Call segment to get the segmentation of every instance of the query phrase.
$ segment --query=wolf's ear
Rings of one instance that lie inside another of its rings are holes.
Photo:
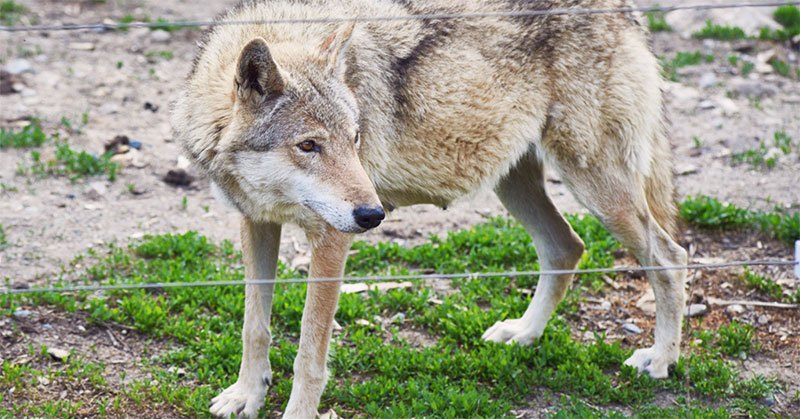
[[[285,82],[276,63],[272,57],[266,41],[262,38],[255,38],[246,45],[240,53],[237,64],[235,79],[237,98],[245,102],[259,103],[263,97],[283,93],[285,86]]]
[[[321,58],[328,72],[337,76],[343,81],[346,69],[346,55],[353,33],[355,26],[355,22],[343,24],[327,37],[320,47]]]

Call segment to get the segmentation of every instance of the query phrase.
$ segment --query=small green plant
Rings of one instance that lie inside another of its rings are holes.
[[[104,175],[113,182],[116,178],[118,169],[118,164],[110,161],[111,154],[107,153],[97,157],[83,151],[77,151],[71,148],[69,144],[63,141],[56,143],[55,158],[49,161],[42,161],[41,157],[41,153],[35,151],[31,153],[31,158],[33,162],[31,169],[33,173],[40,176],[53,175],[62,175],[69,176],[70,180],[75,181],[78,179],[89,176]]]
[[[717,345],[721,353],[731,356],[743,358],[750,354],[752,351],[757,349],[757,345],[753,344],[753,339],[755,332],[752,326],[733,320],[730,324],[720,326],[718,333],[718,340]]]
[[[781,286],[773,280],[765,276],[754,273],[748,268],[746,268],[742,276],[745,283],[751,288],[755,289],[760,293],[774,300],[779,301],[783,298],[783,290]]]
[[[800,34],[800,8],[794,5],[787,5],[777,8],[773,14],[773,19],[782,26],[782,28],[773,30],[769,28],[762,28],[759,34],[759,38],[763,40],[782,41],[787,41]]]
[[[2,224],[0,224],[0,250],[1,250],[5,249],[8,245],[8,243],[5,231]]]
[[[148,62],[152,63],[156,62],[160,59],[165,60],[172,60],[174,57],[174,52],[167,50],[161,50],[157,51],[149,51],[144,54]]]
[[[785,156],[791,154],[793,146],[792,140],[784,131],[774,133],[773,140],[773,148],[778,151],[773,153],[764,141],[760,142],[758,147],[741,152],[732,154],[732,160],[734,164],[748,163],[755,169],[771,169],[777,166],[781,154]]]
[[[665,21],[665,13],[661,11],[656,10],[652,10],[645,13],[650,31],[655,33],[656,32],[672,32],[672,27]]]
[[[751,62],[747,61],[742,65],[741,71],[742,75],[746,77],[747,76],[752,73],[755,67],[755,64]]]
[[[698,136],[694,136],[692,137],[693,147],[697,149],[704,147],[703,146],[703,142]]]
[[[744,39],[748,37],[742,28],[737,27],[720,25],[714,24],[709,20],[703,28],[691,35],[697,39],[712,39],[728,41]]]
[[[784,77],[791,78],[791,66],[783,60],[776,58],[772,58],[769,62],[775,72],[780,75]]]
[[[0,127],[0,149],[7,148],[29,148],[41,146],[48,140],[48,136],[44,133],[39,119],[32,119],[29,124],[19,131],[9,130]]]
[[[6,0],[1,2],[0,3],[0,24],[7,26],[13,26],[17,22],[19,15],[23,14],[27,12],[27,8],[23,5],[19,4],[13,0]]]
[[[182,211],[186,211],[188,207],[188,200],[187,196],[183,196],[181,200],[181,209]]]
[[[662,59],[662,68],[664,77],[672,81],[677,81],[678,77],[677,70],[684,67],[698,65],[704,62],[707,63],[713,63],[715,59],[714,55],[704,54],[699,51],[691,52],[681,52],[683,51],[675,53],[677,54],[670,60]]]
[[[789,244],[800,239],[800,213],[789,213],[777,206],[773,211],[763,211],[744,209],[728,203],[722,203],[718,199],[706,196],[699,197],[689,197],[680,204],[680,213],[683,219],[692,224],[701,228],[725,230],[742,229],[752,229],[759,230]]]

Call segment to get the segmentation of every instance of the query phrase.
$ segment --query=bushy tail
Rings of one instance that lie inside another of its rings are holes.
[[[678,209],[676,203],[676,193],[673,180],[674,174],[669,142],[663,129],[659,129],[654,138],[653,151],[653,157],[650,175],[645,179],[645,188],[649,208],[654,217],[661,226],[674,240],[678,236]]]

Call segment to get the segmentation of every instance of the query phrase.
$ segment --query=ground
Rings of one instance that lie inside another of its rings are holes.
[[[0,96],[0,127],[18,130],[39,117],[46,133],[58,132],[75,149],[101,154],[104,144],[120,134],[142,143],[141,153],[121,155],[124,164],[113,182],[102,175],[71,181],[68,177],[37,175],[30,149],[0,149],[0,238],[0,277],[17,288],[44,283],[65,272],[77,272],[92,266],[92,257],[74,260],[92,249],[104,253],[108,243],[128,244],[150,234],[196,231],[216,242],[238,239],[238,215],[211,198],[206,180],[198,179],[189,187],[174,187],[162,181],[165,174],[179,166],[177,145],[172,142],[168,120],[170,102],[189,69],[200,30],[159,31],[132,29],[125,31],[87,31],[0,33],[0,66],[5,67],[23,58],[30,68],[20,74],[3,75],[10,89]],[[800,125],[797,44],[743,40],[730,42],[690,39],[680,30],[653,34],[653,49],[675,71],[665,89],[680,199],[705,194],[749,209],[772,210],[776,205],[795,213],[800,207]],[[106,363],[106,377],[119,377],[120,370],[129,371],[128,379],[140,380],[148,374],[149,360],[176,343],[168,339],[152,341],[150,337],[119,322],[96,323],[80,311],[66,315],[62,308],[27,304],[30,316],[3,318],[0,353],[5,361],[29,356],[32,364],[54,362],[31,354],[42,345],[72,348],[89,360]],[[734,313],[709,301],[759,299],[741,280],[742,272],[734,270],[697,276],[688,291],[696,302],[709,305],[710,313],[693,322],[689,331],[714,330],[734,319],[754,324],[761,351],[738,365],[744,373],[775,377],[788,385],[785,393],[790,400],[800,381],[800,318],[796,310],[746,306],[743,313]],[[32,1],[18,2],[28,9],[14,24],[70,23],[125,19],[203,19],[216,15],[236,1],[189,2],[176,0],[148,1]],[[407,246],[426,244],[429,236],[472,226],[505,213],[493,193],[485,191],[443,210],[429,205],[399,209],[380,228],[361,237],[371,244],[388,241]],[[576,330],[605,331],[609,340],[623,342],[626,347],[643,344],[651,335],[653,319],[635,303],[646,293],[645,280],[623,276],[611,280],[624,285],[583,297],[610,302],[612,310],[598,310],[589,299],[565,320]],[[690,226],[683,230],[681,242],[692,250],[695,262],[790,257],[788,245],[762,234],[708,233]],[[290,227],[284,229],[281,256],[288,266],[302,267],[308,249],[300,230]],[[583,211],[556,177],[551,175],[547,186],[560,209],[571,214]],[[763,271],[789,291],[798,287],[787,271]],[[61,388],[43,393],[45,398],[82,398],[82,389]],[[767,63],[772,57],[787,62],[791,69],[788,76],[779,75]],[[407,339],[425,347],[426,333],[403,329]],[[681,67],[679,53],[697,53],[700,63]],[[532,399],[522,414],[536,415],[539,402],[551,407],[552,401]],[[44,161],[55,156],[55,146],[50,142],[38,149]],[[165,400],[161,416],[187,414]],[[773,141],[781,132],[791,139],[786,154]],[[776,399],[777,410],[790,415],[798,405]],[[643,333],[630,335],[621,330],[622,322],[638,324]],[[774,167],[766,168],[751,156],[778,157]],[[615,256],[617,266],[635,263],[623,253]],[[735,155],[749,151],[752,161],[738,162]],[[110,378],[103,389],[118,389],[121,384]],[[97,396],[90,385],[85,393],[87,401]],[[744,75],[747,61],[754,64],[752,72]],[[124,397],[121,402],[137,408],[136,402]],[[748,15],[764,17],[770,14],[753,11]]]

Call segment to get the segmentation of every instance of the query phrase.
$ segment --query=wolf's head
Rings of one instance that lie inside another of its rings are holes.
[[[312,226],[321,220],[343,232],[361,232],[377,226],[385,216],[375,189],[360,162],[358,154],[361,140],[359,130],[359,112],[356,100],[345,81],[346,64],[345,56],[353,29],[351,25],[336,31],[309,54],[308,46],[297,46],[300,53],[311,58],[282,65],[266,41],[259,37],[251,40],[240,51],[233,70],[234,76],[230,90],[229,114],[219,126],[210,130],[216,137],[213,153],[205,153],[205,160],[214,160],[205,165],[192,144],[185,145],[200,167],[204,166],[218,187],[247,217],[298,222],[303,226]],[[281,54],[286,54],[287,45],[281,45]],[[195,105],[195,112],[204,112]]]

